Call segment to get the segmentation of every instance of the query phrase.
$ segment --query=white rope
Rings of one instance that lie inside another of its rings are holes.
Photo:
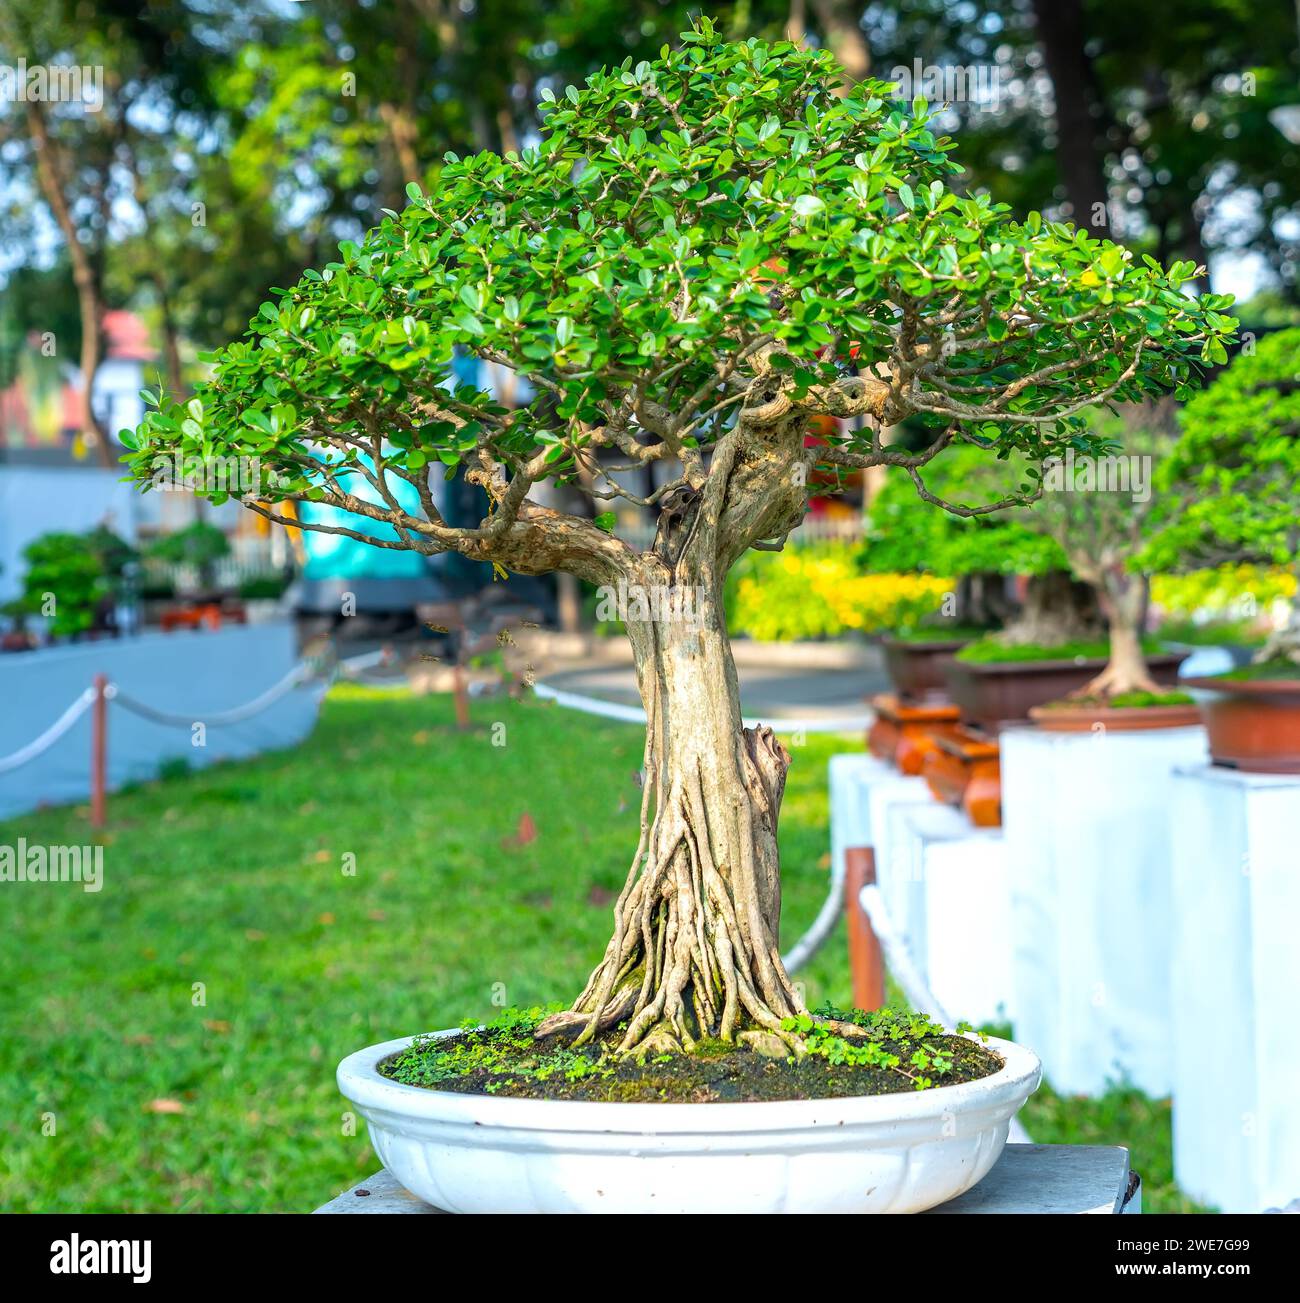
[[[844,871],[843,856],[833,858],[827,895],[816,918],[804,934],[781,959],[787,973],[793,973],[810,961],[833,931],[843,911]]]
[[[535,685],[536,696],[555,701],[558,705],[607,718],[644,725],[647,719],[642,707],[611,702],[587,695],[559,690],[542,682]],[[742,723],[746,727],[768,726],[778,733],[809,732],[854,732],[868,727],[875,719],[868,711],[829,719],[822,718],[744,717]]]
[[[257,697],[243,705],[215,713],[178,714],[159,710],[122,692],[114,683],[108,686],[107,695],[119,705],[141,717],[162,725],[190,728],[198,721],[210,726],[220,726],[240,722],[261,712],[310,676],[310,665],[304,661],[297,664],[281,679]]]
[[[931,1017],[949,1029],[957,1024],[930,990],[914,961],[904,940],[893,923],[878,885],[869,884],[860,891],[859,901],[883,950],[887,967],[913,1008]],[[1031,1143],[1029,1135],[1016,1117],[1010,1120],[1008,1139],[1013,1143]]]
[[[93,704],[96,694],[94,688],[88,688],[74,700],[59,719],[33,741],[6,757],[0,758],[0,774],[10,772],[38,757],[62,737]]]
[[[394,658],[391,648],[386,647],[371,653],[367,653],[337,662],[337,672],[344,677],[352,677],[369,668],[390,663]]]

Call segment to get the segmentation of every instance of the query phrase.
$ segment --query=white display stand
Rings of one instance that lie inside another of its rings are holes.
[[[1012,982],[1009,886],[1004,839],[1000,829],[975,829],[961,811],[933,802],[926,806],[904,805],[894,810],[901,832],[896,843],[898,862],[907,864],[907,877],[915,889],[908,901],[914,911],[907,931],[913,955],[932,993],[949,1016],[976,1024],[1009,1022],[1012,1010]]]
[[[960,1197],[930,1210],[928,1214],[1039,1214],[1112,1215],[1141,1213],[1141,1184],[1130,1168],[1128,1151],[1120,1147],[1010,1144],[986,1177]],[[446,1215],[407,1191],[383,1169],[314,1210],[322,1215]]]
[[[1173,960],[1174,1169],[1178,1185],[1191,1196],[1224,1212],[1256,1211],[1288,1204],[1300,1194],[1300,1041],[1297,1037],[1296,1003],[1300,985],[1300,776],[1251,775],[1205,765],[1184,769],[1174,776],[1170,820],[1178,913]]]
[[[1001,734],[1003,818],[1010,886],[1015,1037],[1041,1055],[1046,1080],[1061,1093],[1101,1095],[1110,1081],[1126,1079],[1151,1096],[1168,1095],[1172,1082],[1170,971],[1174,914],[1167,810],[1171,800],[1174,767],[1197,764],[1206,758],[1204,729],[1194,728],[1072,734],[1020,727]]]
[[[925,782],[919,777],[903,776],[892,766],[869,755],[846,754],[833,756],[829,763],[831,850],[836,871],[842,874],[844,850],[849,847],[871,847],[875,850],[878,876],[883,880],[882,866],[889,855],[890,837],[889,811],[900,803],[925,804],[931,801]]]
[[[923,779],[899,774],[894,767],[871,756],[839,755],[830,760],[831,841],[834,864],[842,875],[845,848],[864,845],[874,848],[877,882],[891,921],[936,999],[954,1017],[976,1023],[1007,1020],[1011,999],[1008,880],[1000,830],[974,829],[962,813],[934,801]]]

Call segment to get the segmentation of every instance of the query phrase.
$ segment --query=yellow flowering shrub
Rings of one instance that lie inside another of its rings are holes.
[[[908,628],[939,611],[944,596],[952,591],[953,580],[926,574],[862,573],[853,548],[832,544],[824,546],[793,547],[779,553],[753,553],[737,569],[729,600],[730,630],[767,642],[834,637],[849,632],[873,633]]]
[[[1278,567],[1230,564],[1225,566],[1194,571],[1185,575],[1157,575],[1153,577],[1151,594],[1153,603],[1171,615],[1189,617],[1205,611],[1219,618],[1238,619],[1265,611],[1278,599],[1290,600],[1296,591],[1297,581],[1294,572]]]

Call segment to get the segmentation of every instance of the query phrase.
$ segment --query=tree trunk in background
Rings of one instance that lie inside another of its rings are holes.
[[[870,48],[860,25],[863,6],[850,0],[811,0],[812,8],[824,41],[844,69],[850,81],[859,82],[868,76],[871,70]]]
[[[559,572],[556,577],[557,587],[557,609],[558,621],[561,631],[565,633],[577,633],[581,631],[581,604],[578,580],[572,575],[565,572]]]
[[[615,909],[614,930],[604,957],[570,1010],[547,1019],[538,1034],[576,1031],[575,1045],[626,1019],[629,1024],[619,1048],[659,1052],[691,1047],[702,1037],[790,1044],[780,1021],[805,1009],[782,966],[778,942],[780,910],[777,822],[790,757],[768,728],[743,728],[736,674],[716,588],[661,584],[651,557],[643,586],[630,586],[627,624],[647,719],[640,843]],[[660,613],[641,619],[635,605],[639,595],[665,603]]]
[[[63,236],[67,248],[77,294],[82,333],[80,364],[82,382],[79,397],[79,417],[83,440],[95,447],[101,465],[111,468],[116,464],[107,437],[94,414],[92,402],[93,386],[100,359],[100,332],[102,313],[98,281],[85,248],[80,242],[62,184],[54,143],[49,133],[42,102],[33,100],[26,103],[26,116],[36,150],[36,160],[39,183]]]
[[[1094,588],[1073,579],[1068,571],[1053,571],[1043,575],[1029,577],[1024,605],[1017,616],[996,638],[1005,646],[1039,645],[1052,646],[1074,641],[1099,641],[1104,637],[1105,628]]]
[[[1099,603],[1107,618],[1110,649],[1108,663],[1104,670],[1075,694],[1081,697],[1112,697],[1134,692],[1163,692],[1151,675],[1143,655],[1141,643],[1149,596],[1149,577],[1128,572],[1121,567],[1112,567],[1104,576],[1098,590]]]
[[[1286,625],[1270,636],[1265,645],[1254,659],[1256,663],[1263,663],[1277,659],[1288,659],[1300,666],[1300,575],[1297,575],[1297,590],[1293,596]]]
[[[1105,235],[1114,240],[1110,225],[1103,152],[1099,147],[1100,112],[1092,63],[1085,47],[1086,38],[1081,0],[1033,0],[1036,25],[1048,72],[1053,84],[1056,109],[1057,142],[1055,155],[1075,224],[1094,236]],[[1094,213],[1103,212],[1105,226],[1094,225]]]

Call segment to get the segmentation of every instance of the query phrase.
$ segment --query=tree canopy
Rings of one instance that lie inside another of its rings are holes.
[[[1157,480],[1159,529],[1145,553],[1144,563],[1161,570],[1184,570],[1236,562],[1295,565],[1300,556],[1300,329],[1287,329],[1262,337],[1251,352],[1243,352],[1179,413],[1181,435],[1160,466]]]
[[[1169,267],[1035,214],[1018,223],[984,194],[959,195],[950,142],[933,134],[926,102],[900,103],[882,82],[845,87],[832,56],[785,43],[723,42],[705,19],[658,59],[603,72],[543,103],[545,131],[538,147],[448,159],[430,195],[409,186],[410,204],[262,307],[245,337],[212,356],[213,378],[185,407],[158,392],[130,462],[145,481],[158,452],[189,457],[256,456],[264,472],[254,509],[277,519],[276,502],[318,500],[392,526],[380,545],[462,553],[530,573],[559,567],[598,580],[618,571],[630,550],[596,524],[537,506],[528,494],[543,479],[581,480],[596,497],[633,497],[599,456],[608,453],[630,467],[663,460],[681,470],[654,498],[696,500],[721,467],[713,527],[723,568],[747,547],[783,537],[802,517],[808,458],[833,466],[901,465],[929,501],[922,468],[954,442],[1038,461],[1068,446],[1093,447],[1082,415],[1092,404],[1138,400],[1171,387],[1184,395],[1202,363],[1224,361],[1234,326],[1227,297],[1183,292],[1199,269],[1189,261]],[[429,467],[464,468],[490,500],[479,527],[454,528],[441,519],[428,487]],[[506,367],[530,381],[536,398],[515,411],[449,378],[457,350]],[[837,437],[798,458],[772,452],[807,417],[821,412],[856,420]],[[917,453],[889,447],[882,428],[916,414],[933,426],[933,440]],[[423,514],[402,512],[385,485],[392,474],[419,489]],[[385,503],[364,502],[348,485],[367,481]],[[981,515],[1025,495],[1003,501],[950,510]]]

